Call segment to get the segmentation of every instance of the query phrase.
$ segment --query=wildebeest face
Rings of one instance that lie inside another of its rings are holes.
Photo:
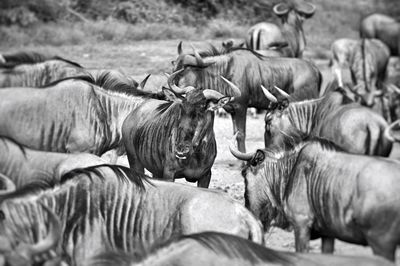
[[[267,111],[265,118],[265,132],[264,137],[265,147],[280,146],[281,140],[284,136],[285,133],[289,132],[293,129],[293,125],[291,123],[289,119],[287,110],[288,102],[283,103],[279,103],[273,110]]]

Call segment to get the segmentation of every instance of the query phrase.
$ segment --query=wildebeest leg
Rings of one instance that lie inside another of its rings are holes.
[[[322,243],[321,250],[322,253],[333,253],[334,249],[334,238],[324,237],[322,237],[321,240]]]
[[[207,188],[209,187],[209,185],[211,178],[211,170],[208,171],[208,172],[197,181],[197,185],[198,187]]]
[[[310,228],[305,224],[296,224],[294,229],[295,237],[295,248],[296,252],[308,252],[309,250],[310,232]]]
[[[237,139],[238,147],[239,151],[244,152],[246,151],[245,145],[246,129],[246,117],[247,107],[243,107],[245,108],[239,108],[235,109],[233,113],[230,115],[232,115],[233,127],[233,131],[234,135],[238,130],[239,132]]]

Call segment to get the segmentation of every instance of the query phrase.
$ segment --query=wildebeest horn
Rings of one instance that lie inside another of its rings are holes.
[[[400,90],[396,85],[392,84],[384,83],[384,84],[389,91],[391,90],[392,91],[396,93],[396,94],[400,94]]]
[[[146,85],[147,81],[151,75],[152,74],[148,74],[140,83],[140,85],[139,85],[141,89],[144,89],[145,85]]]
[[[180,56],[183,52],[182,47],[182,41],[180,41],[177,47],[178,56],[179,54]]]
[[[6,61],[3,55],[1,53],[0,56],[0,64],[5,64],[6,62]]]
[[[261,87],[265,96],[266,96],[268,100],[272,102],[277,103],[278,101],[275,96],[270,93],[262,84]]]
[[[232,90],[231,96],[238,97],[242,96],[241,95],[241,92],[239,88],[232,82],[226,79],[225,77],[221,76],[220,76],[222,79],[224,81],[229,85]]]
[[[277,15],[280,16],[285,14],[288,13],[289,9],[289,6],[287,4],[283,3],[278,3],[280,4],[276,4],[273,8],[273,12]]]
[[[218,100],[226,96],[221,93],[217,91],[209,89],[205,89],[204,91],[203,89],[203,94],[207,100]]]
[[[278,87],[276,86],[273,87],[279,92],[277,93],[281,94],[284,98],[288,99],[290,97],[289,94],[288,94],[284,91]]]
[[[42,204],[41,205],[43,208],[48,214],[49,222],[50,226],[49,232],[45,239],[41,240],[37,243],[32,245],[29,245],[28,248],[30,252],[30,254],[35,255],[45,252],[56,246],[62,234],[60,221],[58,217],[53,213],[53,211],[46,206]]]
[[[194,44],[190,44],[191,48],[192,46],[193,53],[196,59],[197,65],[201,67],[207,67],[215,63],[216,62],[211,62],[205,63],[203,59],[199,53],[198,52],[193,45]]]
[[[1,190],[0,192],[0,196],[6,195],[15,191],[16,189],[16,187],[14,183],[6,176],[2,174],[0,174],[0,179],[3,184],[4,184],[5,188],[5,190]]]
[[[400,139],[398,140],[395,139],[391,133],[392,129],[396,126],[399,126],[400,122],[400,120],[397,120],[391,124],[385,129],[384,134],[385,138],[392,142],[399,141],[400,141]]]
[[[255,154],[256,153],[244,153],[238,150],[235,144],[235,141],[237,138],[239,131],[234,134],[234,135],[229,146],[230,151],[235,158],[245,161],[247,161],[253,158]]]
[[[296,10],[306,15],[313,15],[316,9],[316,6],[310,3],[306,2],[304,2],[296,4]]]
[[[176,85],[175,86],[174,80],[176,76],[184,70],[183,68],[172,73],[168,78],[167,82],[170,89],[177,94],[182,94],[186,93],[186,90],[181,88]]]

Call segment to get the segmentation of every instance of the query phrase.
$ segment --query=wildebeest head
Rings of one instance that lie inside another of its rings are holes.
[[[4,265],[17,266],[28,265],[32,265],[39,262],[43,262],[44,258],[48,261],[49,265],[61,265],[59,258],[55,258],[54,250],[51,254],[51,249],[55,248],[62,234],[59,218],[45,205],[41,205],[44,211],[48,216],[49,225],[48,235],[43,239],[33,244],[29,244],[20,242],[15,245],[15,239],[11,240],[7,238],[7,229],[3,223],[3,221],[7,219],[3,211],[0,210],[0,266],[2,261]],[[0,177],[4,190],[0,191],[0,197],[6,196],[12,193],[15,189],[15,185],[6,177],[0,174]]]
[[[178,74],[182,72],[182,69],[175,72],[169,76],[168,81],[169,89],[164,89],[165,96],[174,102],[178,102],[180,106],[180,115],[178,121],[176,121],[177,125],[172,133],[172,138],[175,145],[175,157],[181,160],[188,159],[192,153],[196,152],[196,149],[199,147],[207,133],[213,130],[214,111],[228,103],[234,99],[234,97],[224,95],[214,90],[207,89],[203,90],[190,86],[183,88],[181,88],[174,84],[174,80]],[[234,93],[232,94],[240,95],[240,91],[234,84],[222,77],[221,77],[232,89]]]
[[[292,24],[302,23],[305,19],[311,18],[315,12],[316,8],[313,4],[305,2],[300,0],[301,1],[295,1],[287,3],[281,3],[277,4],[273,7],[273,11],[277,16],[281,18],[283,24],[288,22]]]

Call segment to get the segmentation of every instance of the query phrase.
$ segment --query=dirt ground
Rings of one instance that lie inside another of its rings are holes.
[[[101,44],[89,46],[34,47],[26,48],[41,51],[52,52],[76,61],[89,68],[101,68],[120,69],[133,76],[139,80],[149,73],[153,74],[149,81],[147,88],[154,90],[166,81],[163,72],[171,72],[171,62],[177,55],[176,48],[178,40],[168,41],[150,41],[136,42],[129,45],[107,44]],[[230,117],[222,118],[216,117],[214,127],[218,148],[218,154],[212,172],[211,188],[225,191],[238,201],[243,202],[244,184],[240,172],[240,162],[230,154],[228,146],[232,136],[232,125]],[[255,118],[248,116],[246,145],[248,152],[263,147],[264,119],[263,115],[259,115]],[[276,227],[266,233],[267,246],[275,249],[294,251],[294,242],[293,233],[282,231]],[[372,255],[370,247],[363,247],[337,241],[335,248],[335,253],[353,255]],[[328,68],[328,59],[315,61],[323,73],[325,82],[330,79],[330,72]],[[220,41],[193,42],[197,48],[205,48],[209,42],[219,45]],[[312,252],[319,252],[320,246],[320,240],[311,241]],[[396,146],[391,156],[395,158],[400,158],[400,149]],[[127,165],[127,159],[123,157],[118,162]],[[189,42],[184,42],[184,49],[189,49]],[[400,252],[398,252],[397,261],[400,266]],[[305,53],[306,57],[312,55],[310,50]],[[393,66],[389,74],[393,76]]]

